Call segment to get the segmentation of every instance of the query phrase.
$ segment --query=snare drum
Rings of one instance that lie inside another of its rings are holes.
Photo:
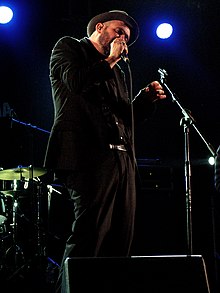
[[[1,180],[0,183],[0,190],[5,194],[8,190],[8,193],[12,193],[16,191],[20,192],[22,191],[26,192],[28,190],[29,186],[29,179],[23,179],[21,180]]]

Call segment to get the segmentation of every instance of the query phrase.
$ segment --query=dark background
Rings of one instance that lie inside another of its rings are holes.
[[[219,195],[214,188],[213,167],[206,162],[211,153],[206,143],[215,151],[220,143],[220,120],[219,116],[220,102],[219,78],[220,58],[220,24],[219,20],[220,4],[217,0],[192,1],[188,0],[170,1],[161,0],[113,1],[84,1],[50,0],[44,1],[23,0],[9,2],[15,10],[14,20],[7,26],[0,25],[0,115],[1,121],[0,166],[5,169],[29,165],[42,168],[48,135],[53,121],[53,108],[49,80],[49,59],[52,48],[60,36],[69,35],[80,38],[85,36],[87,23],[95,14],[114,9],[125,10],[136,19],[140,27],[140,38],[129,50],[134,94],[151,81],[159,79],[158,68],[164,68],[168,74],[167,83],[172,92],[176,94],[182,106],[190,111],[196,123],[189,126],[189,153],[192,170],[190,178],[192,185],[193,253],[204,255],[210,274],[211,283],[218,284],[220,243],[219,234],[220,225],[219,218]],[[152,120],[138,128],[135,133],[137,155],[143,187],[139,195],[137,230],[134,247],[134,254],[184,254],[188,252],[187,230],[188,230],[184,171],[185,153],[184,127],[180,125],[184,114],[169,94],[167,99],[158,103],[158,108]],[[174,33],[170,40],[160,40],[155,37],[154,29],[160,20],[170,21],[174,27]],[[13,118],[18,122],[7,121],[8,112],[4,108],[8,105],[13,111]],[[127,71],[125,64],[121,61],[121,66]]]

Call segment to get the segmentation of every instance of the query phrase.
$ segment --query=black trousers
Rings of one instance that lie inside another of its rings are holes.
[[[135,166],[133,161],[129,153],[122,151],[112,150],[109,156],[91,172],[89,169],[78,173],[69,173],[65,179],[65,183],[67,187],[74,205],[74,221],[72,227],[72,232],[66,243],[66,245],[62,260],[60,273],[57,286],[59,291],[61,283],[63,266],[64,262],[67,257],[94,257],[129,256],[131,246],[133,238],[136,203]]]

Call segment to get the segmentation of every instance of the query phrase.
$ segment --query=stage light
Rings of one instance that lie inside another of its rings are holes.
[[[6,6],[0,6],[0,23],[2,24],[6,24],[12,20],[13,16],[13,12],[11,8]]]
[[[167,23],[163,23],[159,25],[156,30],[156,34],[159,38],[164,39],[165,39],[169,38],[172,34],[173,32],[173,28],[171,24]]]

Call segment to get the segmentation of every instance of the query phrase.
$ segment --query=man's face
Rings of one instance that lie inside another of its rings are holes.
[[[113,40],[117,38],[121,40],[122,41],[128,42],[130,38],[130,29],[125,25],[123,21],[115,20],[111,20],[113,21],[109,21],[102,24],[103,25],[99,38],[99,42],[103,49],[105,55],[108,56],[110,51],[110,45]]]

